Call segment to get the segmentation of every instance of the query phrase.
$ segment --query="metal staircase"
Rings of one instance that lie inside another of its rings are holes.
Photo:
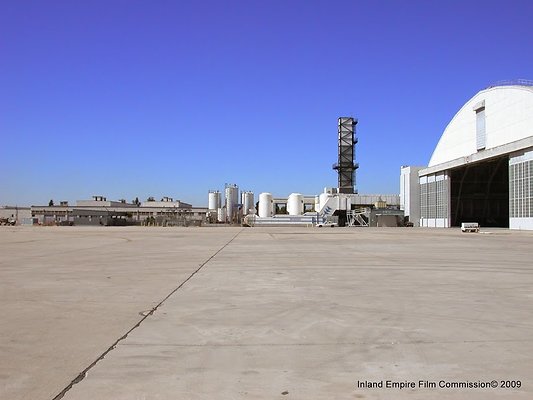
[[[369,225],[368,223],[369,217],[367,209],[363,208],[357,208],[359,209],[352,210],[348,210],[347,213],[348,226],[353,227],[360,226],[364,227],[368,227]]]

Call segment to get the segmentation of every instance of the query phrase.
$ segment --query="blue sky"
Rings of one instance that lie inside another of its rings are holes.
[[[426,165],[446,125],[462,105],[477,92],[495,81],[518,78],[533,79],[533,2],[529,1],[380,1],[118,1],[1,1],[0,6],[0,132],[3,153],[0,157],[0,204],[24,205],[48,203],[48,199],[76,201],[98,193],[112,199],[171,196],[201,206],[207,205],[207,189],[223,189],[225,181],[257,193],[268,191],[280,196],[296,192],[315,194],[336,184],[337,178],[331,167],[336,158],[338,116],[358,117],[357,186],[360,193],[398,193],[400,165]]]

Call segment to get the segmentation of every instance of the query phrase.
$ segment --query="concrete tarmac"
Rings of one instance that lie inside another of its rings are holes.
[[[3,308],[0,329],[0,399],[129,399],[533,399],[533,232],[514,232],[502,229],[467,235],[456,229],[378,228],[183,228],[1,227],[0,232],[0,300]]]

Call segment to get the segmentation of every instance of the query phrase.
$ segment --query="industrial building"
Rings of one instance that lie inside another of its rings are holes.
[[[454,227],[466,222],[474,222],[486,227],[504,227],[533,230],[533,81],[518,80],[501,82],[482,90],[465,103],[446,127],[432,155],[427,167],[402,167],[400,187],[402,207],[412,222],[424,227]]]
[[[359,195],[356,188],[356,171],[359,166],[355,161],[355,147],[358,141],[355,130],[358,121],[351,117],[340,117],[337,124],[338,142],[338,159],[332,168],[337,172],[338,184],[337,188],[325,188],[323,194],[310,196],[295,192],[285,198],[275,197],[270,193],[266,192],[259,195],[258,215],[252,214],[245,218],[246,223],[252,225],[282,225],[301,224],[322,226],[326,224],[345,226],[398,226],[403,224],[403,211],[399,210],[399,195]]]
[[[158,201],[151,197],[141,203],[137,201],[129,203],[124,200],[112,201],[103,196],[94,196],[89,200],[78,200],[75,206],[71,206],[66,202],[62,202],[58,205],[38,206],[31,206],[32,223],[44,225],[99,225],[108,226],[142,224],[163,226],[184,225],[201,225],[205,223],[243,224],[252,226],[267,225],[310,225],[323,226],[327,224],[343,226],[396,226],[403,225],[404,215],[400,208],[400,199],[398,195],[372,195],[358,194],[356,187],[356,171],[359,166],[355,161],[355,146],[358,142],[355,131],[357,120],[351,117],[339,117],[338,122],[338,160],[332,167],[338,178],[338,186],[334,188],[327,188],[319,195],[306,195],[299,193],[292,193],[286,197],[275,197],[270,193],[261,193],[256,204],[253,191],[239,191],[239,186],[233,183],[225,183],[223,194],[218,190],[210,190],[208,194],[208,208],[195,207],[170,197],[164,197]]]
[[[31,216],[36,224],[45,225],[100,225],[109,226],[142,224],[147,225],[170,226],[177,225],[184,226],[193,225],[197,226],[201,225],[206,221],[207,209],[202,207],[194,207],[190,204],[168,197],[164,197],[158,201],[151,197],[147,201],[136,203],[137,202],[128,203],[124,200],[118,201],[111,201],[103,196],[94,196],[89,200],[78,200],[75,206],[71,206],[66,202],[62,201],[59,205],[37,206],[31,206]]]
[[[249,224],[255,226],[266,225],[270,226],[289,225],[327,225],[331,224],[342,226],[398,226],[403,224],[403,212],[399,210],[399,195],[368,195],[352,193],[339,193],[337,188],[325,188],[323,193],[317,196],[305,196],[295,192],[284,198],[278,197],[274,198],[271,193],[261,193],[259,197],[259,211],[258,216],[250,216]],[[282,212],[276,212],[275,209],[282,210]]]
[[[241,223],[243,217],[252,212],[255,213],[254,196],[253,192],[249,191],[242,191],[239,198],[239,185],[226,183],[224,193],[224,205],[222,205],[222,195],[220,191],[216,190],[210,190],[208,194],[208,201],[207,220],[211,223],[222,223],[237,224]]]
[[[18,225],[26,223],[26,224],[31,223],[31,211],[30,207],[8,206],[0,206],[0,225]]]

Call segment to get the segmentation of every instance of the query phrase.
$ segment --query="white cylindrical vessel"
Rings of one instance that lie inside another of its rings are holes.
[[[234,213],[236,212],[238,203],[238,186],[233,184],[231,185],[226,185],[225,192],[225,198],[226,216],[231,223],[234,217]]]
[[[213,191],[208,193],[208,209],[211,210],[216,210],[221,207],[221,193],[218,191]]]
[[[245,191],[247,192],[242,192],[241,196],[241,200],[243,207],[243,215],[254,214],[256,213],[255,209],[254,198],[254,193],[250,191]]]
[[[236,185],[234,185],[233,198],[233,203],[236,208],[239,203],[239,187]]]
[[[221,207],[220,206],[217,210],[217,221],[220,222],[225,222],[225,209]]]
[[[287,211],[289,215],[301,215],[303,214],[304,204],[303,195],[299,193],[293,193],[288,197],[287,204]]]
[[[259,196],[259,217],[263,218],[272,217],[273,213],[273,198],[271,193],[261,193]]]

